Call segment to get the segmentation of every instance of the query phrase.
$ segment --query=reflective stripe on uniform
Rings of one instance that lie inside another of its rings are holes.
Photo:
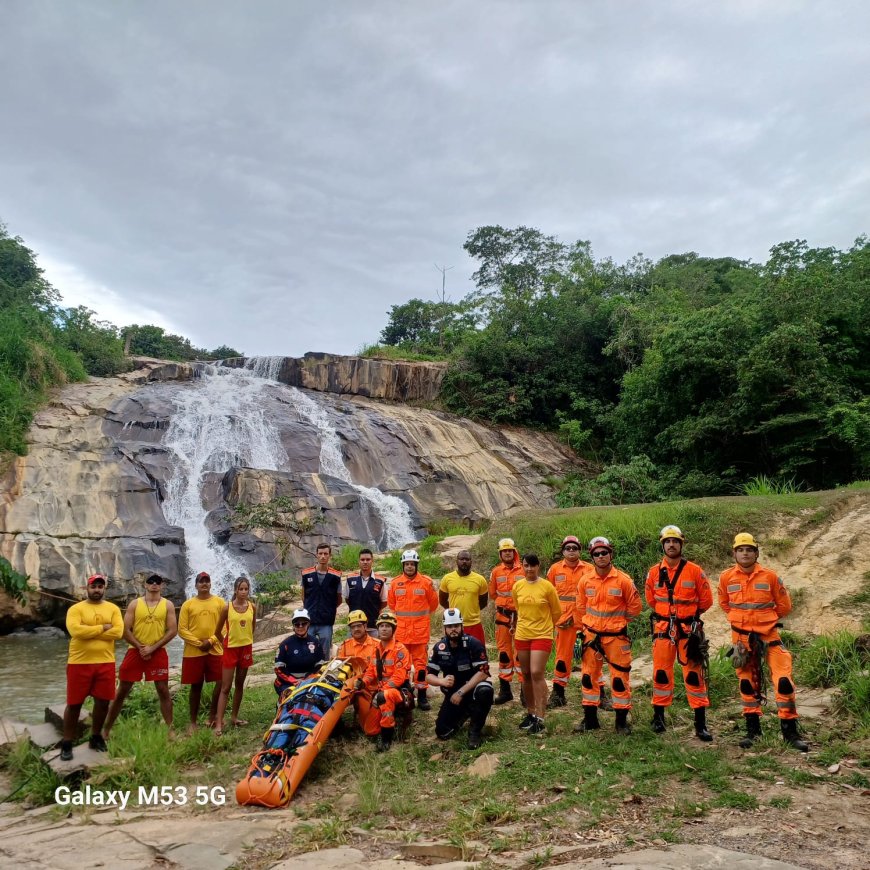
[[[400,617],[409,617],[409,618],[425,616],[429,616],[430,611],[428,610],[414,611],[396,611],[397,618]]]
[[[558,596],[558,600],[561,601],[569,601],[573,602],[577,600],[575,596]]]
[[[592,616],[601,618],[616,617],[628,617],[628,613],[624,610],[602,611],[597,610],[587,606],[586,610],[586,614]],[[594,629],[589,629],[594,632]]]
[[[735,609],[754,610],[771,609],[775,608],[775,603],[771,601],[772,602],[755,603],[751,602],[741,603],[730,602],[729,606]]]

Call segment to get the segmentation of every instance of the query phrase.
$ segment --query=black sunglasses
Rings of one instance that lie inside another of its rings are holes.
[[[599,558],[610,554],[609,550],[600,550],[595,552],[590,555],[594,558]]]
[[[580,547],[573,545],[567,545],[563,547],[563,551],[579,551]]]
[[[158,585],[163,583],[162,578],[152,578],[145,579],[145,584]]]

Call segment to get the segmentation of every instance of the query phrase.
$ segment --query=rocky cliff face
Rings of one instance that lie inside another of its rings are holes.
[[[283,357],[276,365],[273,375],[279,382],[299,388],[343,395],[352,395],[397,402],[432,402],[438,397],[447,364],[439,362],[420,362],[384,360],[310,352],[301,358]],[[248,360],[240,358],[226,361],[225,365],[243,368]]]
[[[254,404],[260,429],[281,441],[275,448],[282,458],[269,468],[259,467],[257,455],[246,456],[244,441],[225,444],[203,468],[189,513],[179,512],[179,448],[172,436],[205,388],[221,387],[230,398],[255,380],[231,381],[243,373],[208,371],[201,367],[142,361],[132,374],[65,387],[34,419],[28,456],[16,458],[0,482],[0,552],[40,590],[28,612],[0,604],[0,631],[30,617],[49,622],[64,613],[68,599],[83,597],[86,577],[97,570],[110,577],[109,598],[121,602],[140,592],[143,577],[155,571],[168,579],[167,594],[179,600],[191,571],[224,569],[209,560],[230,557],[233,571],[277,570],[282,542],[273,528],[244,531],[232,519],[235,504],[261,504],[281,496],[294,506],[305,527],[284,554],[287,568],[310,563],[316,542],[324,538],[336,545],[358,541],[409,543],[423,535],[426,522],[436,517],[476,520],[554,503],[544,476],[565,472],[575,457],[545,434],[516,430],[496,430],[438,412],[374,401],[366,397],[307,393],[281,384],[259,380]],[[394,519],[372,495],[396,495],[411,513],[407,532],[395,532]],[[212,418],[202,423],[201,445],[229,438]],[[236,402],[220,418],[231,431],[245,412]],[[401,382],[382,374],[381,384]],[[325,451],[326,441],[332,444],[331,460]],[[199,509],[201,519],[189,520]]]

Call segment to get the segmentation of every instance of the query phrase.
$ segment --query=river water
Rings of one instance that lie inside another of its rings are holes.
[[[69,641],[66,637],[47,636],[39,632],[0,635],[0,716],[28,724],[36,724],[44,721],[44,707],[64,704],[66,695],[66,666]],[[176,636],[168,646],[170,666],[180,666],[184,643]],[[116,660],[119,665],[128,647],[124,641],[116,644]],[[147,691],[155,691],[150,687],[146,686]]]

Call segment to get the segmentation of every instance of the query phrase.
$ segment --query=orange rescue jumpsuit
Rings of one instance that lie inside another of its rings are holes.
[[[414,685],[419,690],[426,690],[428,685],[426,678],[428,663],[428,646],[430,635],[430,615],[439,607],[438,596],[432,578],[420,573],[409,579],[404,573],[391,581],[388,593],[388,606],[395,613],[398,623],[395,638],[406,647],[411,656],[414,669]]]
[[[514,674],[522,683],[522,675],[515,652],[512,626],[516,618],[516,610],[511,592],[515,583],[525,577],[519,552],[514,548],[514,561],[510,567],[501,562],[491,570],[489,581],[489,596],[496,606],[495,627],[495,636],[498,653],[499,668],[498,675],[500,680],[511,682]]]
[[[610,665],[613,708],[631,710],[630,671],[632,658],[630,642],[627,633],[627,623],[639,614],[642,608],[641,599],[630,576],[611,565],[609,573],[602,577],[594,570],[584,573],[579,582],[575,612],[575,624],[581,627],[584,634],[583,651],[581,665],[582,705],[596,707],[600,705],[600,681],[604,660]],[[600,645],[601,650],[593,648],[593,644]]]
[[[580,624],[574,619],[578,588],[581,578],[589,571],[595,572],[594,566],[579,560],[573,568],[564,559],[553,564],[546,575],[555,588],[561,605],[561,616],[556,625],[554,676],[553,684],[567,687],[573,663],[574,649]],[[568,622],[564,627],[559,624]]]
[[[379,641],[367,634],[364,642],[358,642],[352,637],[347,638],[339,647],[337,653],[337,658],[345,659],[355,657],[362,659],[367,667],[374,660],[376,651],[379,647]],[[371,693],[364,688],[354,693],[352,700],[358,724],[363,730],[371,709]]]
[[[378,641],[375,654],[364,675],[363,682],[373,697],[376,692],[383,692],[384,700],[379,707],[371,706],[363,728],[367,736],[377,736],[383,728],[394,728],[396,708],[406,701],[400,688],[407,683],[411,668],[411,658],[407,649],[393,637],[386,645]]]
[[[657,706],[670,706],[673,700],[675,659],[680,659],[688,704],[692,710],[710,706],[702,665],[689,661],[687,654],[688,638],[692,622],[712,606],[713,599],[709,581],[700,566],[685,559],[672,568],[664,557],[660,563],[649,568],[645,585],[645,597],[656,617],[653,623],[653,704]]]
[[[792,605],[788,592],[775,572],[756,564],[748,574],[738,564],[720,574],[717,600],[729,619],[732,630],[732,643],[742,642],[750,649],[749,633],[755,633],[766,645],[765,650],[774,688],[778,716],[782,719],[797,719],[795,688],[792,678],[792,656],[784,647],[777,629],[777,620],[791,613]],[[745,667],[736,669],[744,714],[761,714],[761,706],[751,660]]]

